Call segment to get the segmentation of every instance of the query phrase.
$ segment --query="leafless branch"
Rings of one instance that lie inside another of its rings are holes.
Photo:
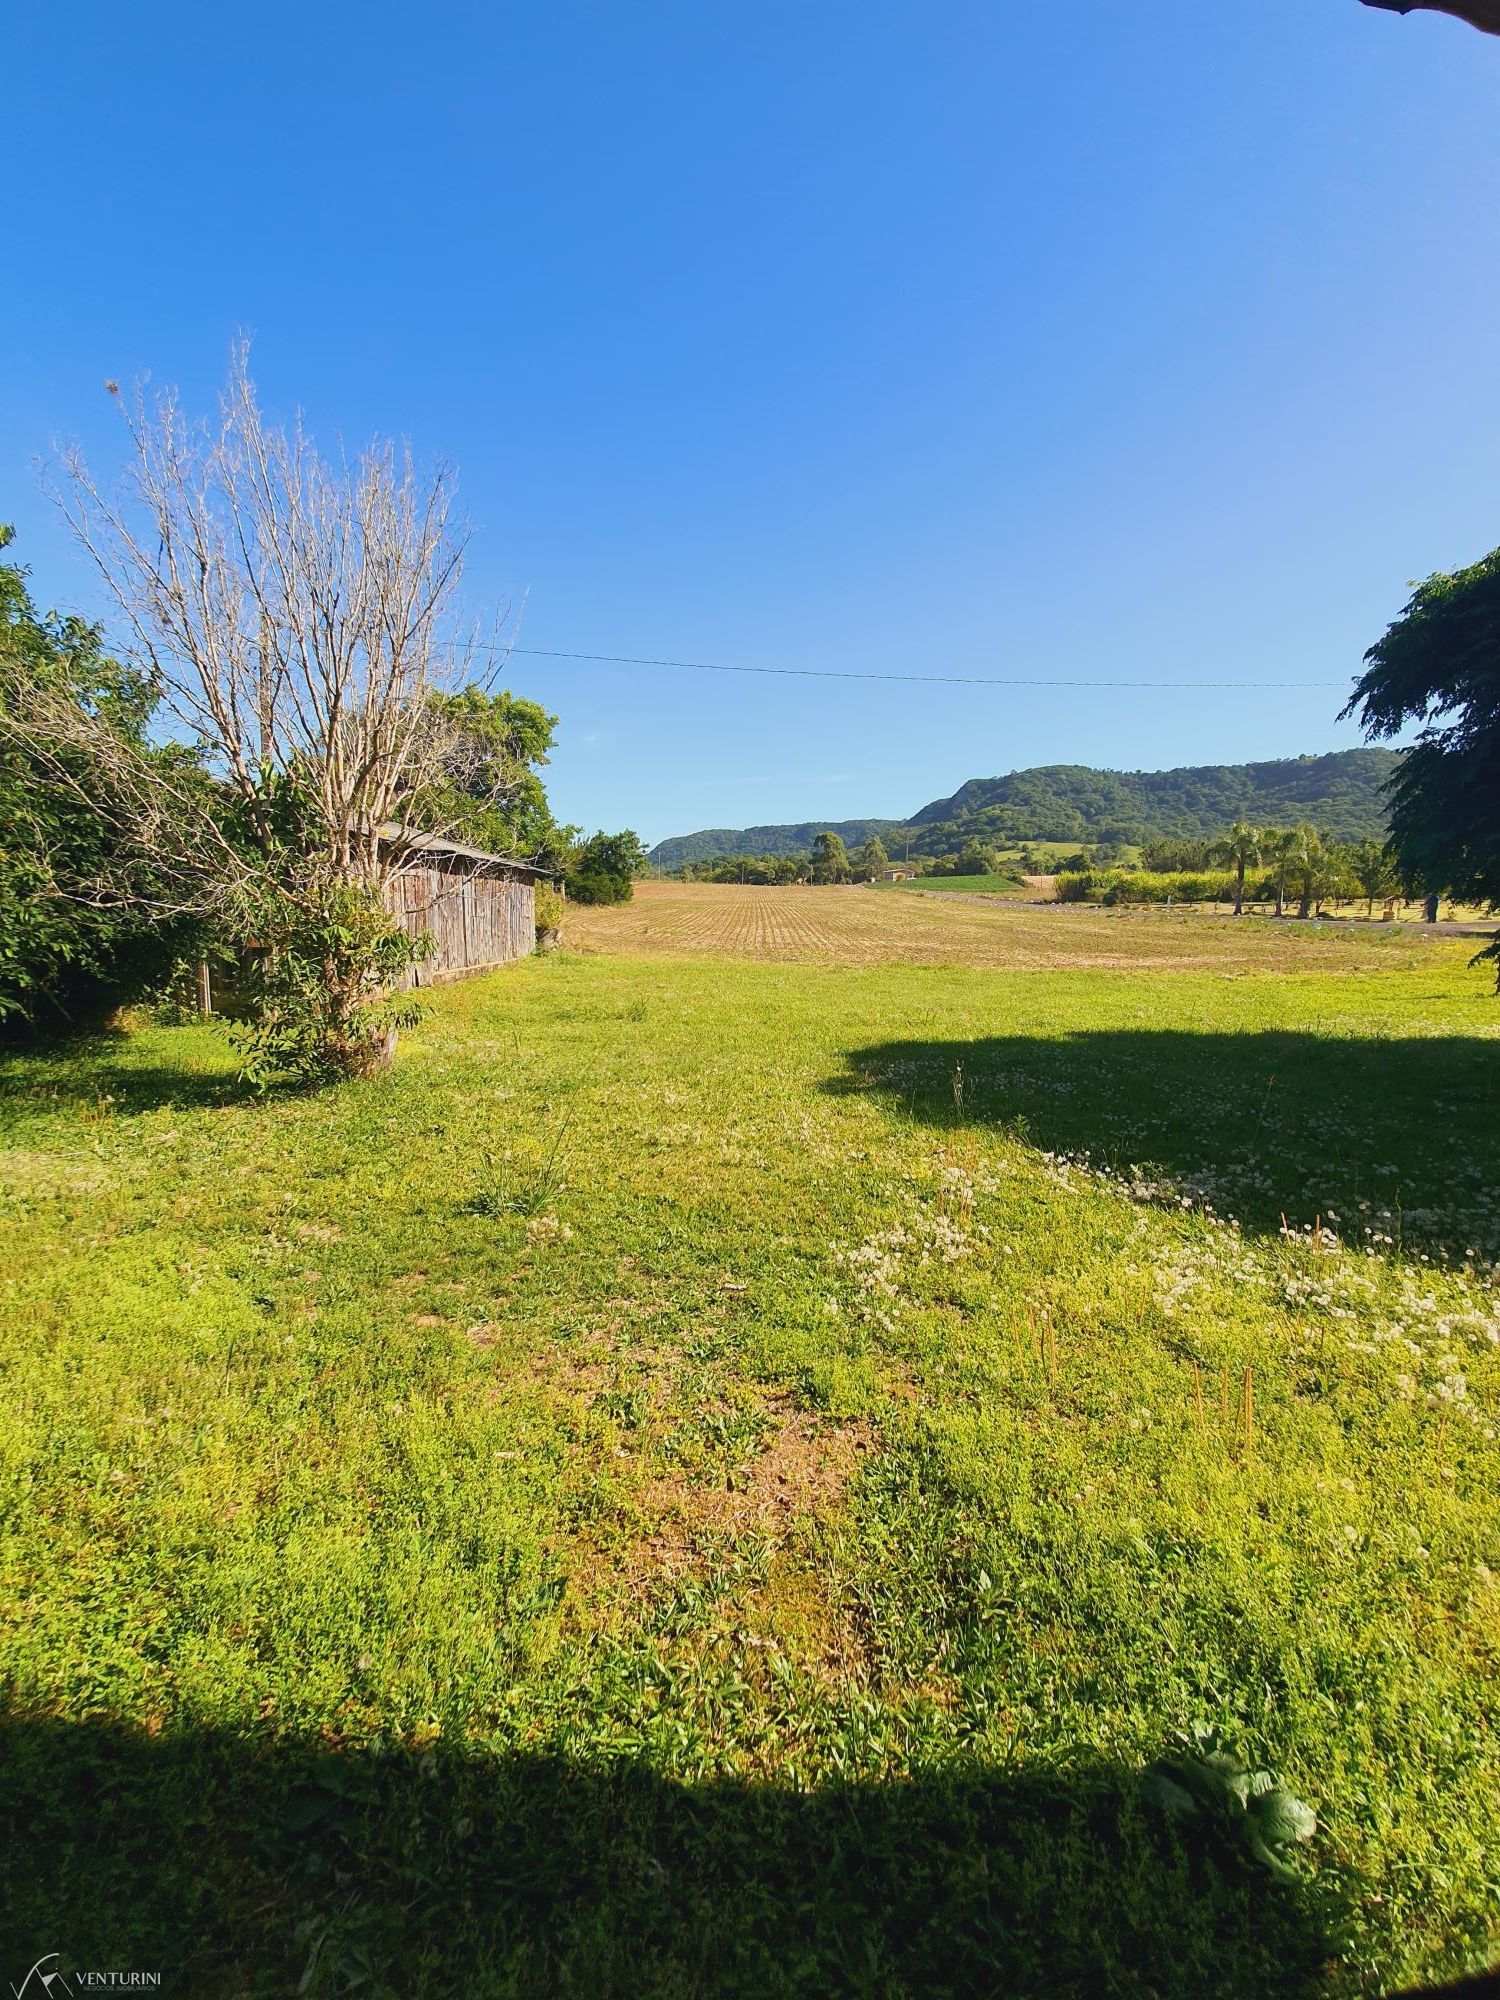
[[[68,454],[63,507],[119,609],[125,653],[151,676],[171,733],[198,746],[209,770],[239,803],[252,834],[271,843],[271,799],[278,785],[296,787],[310,831],[308,861],[338,878],[375,887],[407,863],[376,836],[381,824],[401,817],[403,802],[439,784],[465,752],[434,694],[494,680],[504,649],[484,646],[461,622],[457,603],[470,531],[456,511],[453,474],[445,464],[420,474],[407,447],[377,441],[355,459],[321,454],[299,420],[284,428],[264,420],[240,342],[213,422],[189,422],[172,391],[121,402],[130,450],[122,479],[110,488],[97,481],[77,451]],[[117,810],[134,817],[138,839],[163,839],[172,820],[171,861],[190,879],[232,896],[247,863],[189,775],[176,785],[158,762],[45,701],[33,715],[33,734],[87,750],[108,765]]]

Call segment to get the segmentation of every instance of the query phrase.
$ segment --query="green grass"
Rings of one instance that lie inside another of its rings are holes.
[[[212,1030],[155,1028],[3,1064],[0,1445],[5,1909],[0,1961],[162,1971],[164,1990],[212,1994],[1290,1994],[1371,1991],[1494,1956],[1500,1777],[1500,1361],[1497,1010],[1461,945],[1436,944],[1409,970],[1301,975],[850,967],[560,955],[443,992],[385,1080],[257,1105],[238,1100]],[[1184,1841],[1138,1801],[1137,1775],[1178,1730],[1213,1722],[1315,1805],[1321,1826],[1298,1884],[1277,1885],[1207,1832]]]
[[[947,877],[927,876],[919,878],[915,883],[895,886],[916,887],[926,890],[960,891],[975,894],[1014,894],[1025,891],[1019,877],[1005,874],[982,874],[984,875]]]

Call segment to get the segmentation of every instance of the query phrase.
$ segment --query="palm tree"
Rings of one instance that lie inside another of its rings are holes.
[[[1356,844],[1349,856],[1350,870],[1361,891],[1367,897],[1367,916],[1373,917],[1373,904],[1377,897],[1384,899],[1394,894],[1397,886],[1397,872],[1394,857],[1387,845],[1367,837]]]
[[[1304,825],[1297,828],[1298,844],[1292,863],[1299,897],[1299,917],[1305,919],[1315,914],[1321,916],[1324,902],[1331,897],[1337,899],[1349,885],[1350,876],[1345,853],[1335,841],[1327,840],[1313,827]]]
[[[1272,829],[1265,837],[1265,855],[1275,868],[1276,890],[1276,913],[1279,919],[1285,915],[1286,886],[1288,874],[1297,857],[1300,840],[1300,829]]]
[[[1305,822],[1292,829],[1289,863],[1299,899],[1299,919],[1311,917],[1314,901],[1318,898],[1324,873],[1324,849],[1322,839],[1316,828]]]
[[[1311,860],[1305,883],[1311,890],[1314,914],[1321,918],[1325,901],[1330,897],[1337,900],[1349,881],[1342,855],[1333,844],[1320,841],[1318,848]]]
[[[1262,837],[1260,831],[1244,822],[1236,822],[1221,839],[1214,843],[1211,853],[1213,859],[1232,865],[1236,871],[1236,885],[1234,915],[1239,918],[1243,913],[1246,867],[1260,860]]]

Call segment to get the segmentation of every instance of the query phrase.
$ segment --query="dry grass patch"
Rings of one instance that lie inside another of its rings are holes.
[[[865,1454],[874,1448],[875,1431],[866,1420],[834,1425],[809,1412],[773,1404],[774,1421],[754,1457],[736,1463],[724,1478],[700,1479],[675,1475],[652,1478],[632,1497],[630,1511],[642,1525],[625,1563],[632,1580],[647,1581],[654,1572],[677,1573],[701,1561],[707,1549],[748,1540],[779,1551],[805,1528],[830,1526],[842,1511],[846,1488]]]
[[[865,1652],[848,1611],[831,1597],[820,1548],[845,1517],[848,1488],[879,1437],[869,1420],[835,1422],[775,1398],[763,1410],[768,1420],[751,1452],[693,1470],[652,1471],[646,1450],[617,1457],[620,1497],[610,1517],[570,1561],[570,1604],[588,1627],[640,1619],[648,1607],[703,1589],[712,1593],[715,1609],[702,1638],[733,1639],[754,1651],[783,1651],[803,1664],[849,1671]]]
[[[878,1433],[866,1419],[836,1424],[780,1400],[767,1407],[770,1423],[759,1450],[718,1479],[654,1477],[633,1494],[624,1512],[629,1524],[627,1539],[597,1557],[613,1565],[615,1588],[636,1618],[656,1607],[672,1629],[679,1609],[686,1614],[681,1629],[672,1630],[674,1649],[728,1666],[768,1711],[783,1699],[786,1674],[833,1689],[868,1682],[874,1675],[873,1653],[854,1604],[842,1594],[827,1556],[830,1540],[845,1517],[848,1489],[867,1455],[878,1448]],[[600,1572],[593,1565],[587,1595],[598,1592]]]

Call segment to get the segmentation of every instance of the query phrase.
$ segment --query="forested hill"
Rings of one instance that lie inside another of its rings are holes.
[[[862,845],[877,833],[886,844],[894,837],[904,841],[908,823],[897,819],[861,819],[846,821],[822,820],[797,824],[760,826],[741,829],[711,829],[665,839],[650,851],[650,861],[659,869],[674,869],[690,861],[748,855],[802,854],[809,852],[818,833],[829,830],[838,833],[849,848]]]
[[[709,830],[662,840],[650,856],[661,869],[721,856],[806,853],[818,831],[834,830],[852,847],[878,833],[889,848],[894,840],[915,854],[935,855],[955,850],[973,836],[992,846],[1029,840],[1142,841],[1171,836],[1211,838],[1239,818],[1260,825],[1288,825],[1307,820],[1341,840],[1385,833],[1384,786],[1400,753],[1376,747],[1249,764],[1187,767],[1157,772],[1115,772],[1070,765],[1036,767],[995,778],[970,780],[949,798],[932,802],[907,820],[872,819]]]

